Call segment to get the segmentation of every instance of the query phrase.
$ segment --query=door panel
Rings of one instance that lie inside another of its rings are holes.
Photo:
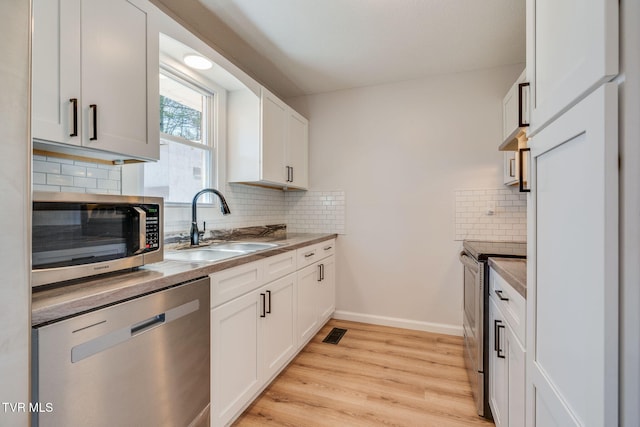
[[[618,73],[618,0],[529,0],[528,19],[527,64],[534,64],[527,67],[533,91],[532,96],[533,105],[530,130],[530,134],[534,134],[604,82],[609,80]]]
[[[547,409],[555,420],[573,420],[569,425],[617,425],[617,303],[618,293],[617,214],[618,210],[617,155],[617,85],[607,83],[531,139],[535,187],[532,200],[536,218],[534,256],[529,258],[530,268],[534,268],[533,283],[528,284],[528,344],[531,371],[528,381],[530,404],[528,425],[535,425],[534,412],[545,417]]]

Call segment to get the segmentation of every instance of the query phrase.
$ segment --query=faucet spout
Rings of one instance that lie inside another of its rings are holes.
[[[223,215],[227,215],[231,213],[227,203],[224,197],[220,192],[215,189],[211,188],[207,188],[197,192],[192,201],[192,220],[190,233],[191,241],[192,246],[199,244],[199,232],[197,222],[197,201],[202,194],[208,193],[212,193],[216,195],[220,199],[221,205],[221,211]]]

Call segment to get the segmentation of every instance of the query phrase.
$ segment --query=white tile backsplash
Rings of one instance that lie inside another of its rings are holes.
[[[37,191],[93,193],[104,194],[121,194],[121,166],[77,161],[61,158],[38,155],[33,155],[33,189]]]
[[[207,229],[226,229],[275,224],[286,224],[289,232],[326,233],[345,234],[345,191],[296,191],[284,192],[280,190],[237,184],[228,184],[223,192],[233,214],[224,217],[220,212],[217,199],[214,204],[198,204],[198,219],[201,228],[203,220],[207,222]],[[33,187],[34,191],[70,192],[108,194],[121,194],[121,167],[54,157],[33,155]],[[191,205],[165,205],[165,233],[188,233],[191,223]]]
[[[346,200],[345,192],[340,190],[334,191],[314,191],[310,190],[305,192],[290,192],[286,193],[285,197],[287,209],[287,230],[291,232],[328,233],[346,234],[345,226]]]
[[[526,212],[527,208],[526,193],[520,193],[517,187],[505,187],[497,189],[482,189],[456,190],[454,195],[455,199],[455,240],[471,239],[476,240],[512,241],[526,241]],[[495,210],[493,215],[487,215],[487,207],[490,202],[495,203]]]

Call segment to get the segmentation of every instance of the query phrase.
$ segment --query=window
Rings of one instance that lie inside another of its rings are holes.
[[[147,163],[144,167],[144,195],[162,196],[166,203],[190,203],[194,195],[200,190],[212,185],[214,159],[213,124],[214,93],[180,78],[162,69],[160,75],[160,160],[155,163]]]

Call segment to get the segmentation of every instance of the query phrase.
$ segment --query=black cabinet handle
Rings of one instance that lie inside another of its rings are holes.
[[[262,312],[260,316],[262,318],[266,317],[266,296],[264,293],[260,293],[260,296],[262,300]]]
[[[501,354],[502,348],[501,350],[500,339],[500,328],[504,329],[504,325],[502,325],[502,321],[500,320],[494,320],[494,337],[495,335],[494,344],[494,350],[496,351],[498,359],[499,358],[505,358],[504,354]]]
[[[269,307],[266,311],[267,314],[270,314],[271,312],[271,292],[272,291],[268,290],[266,292],[268,295],[268,307]]]
[[[522,148],[518,150],[519,170],[519,191],[522,192],[529,192],[532,190],[529,188],[525,188],[524,185],[524,176],[523,157],[524,157],[523,153],[526,152],[530,152],[530,148]]]
[[[495,294],[499,297],[500,300],[505,301],[509,301],[509,298],[505,297],[503,297],[502,293],[504,292],[501,290],[494,290]]]
[[[88,138],[92,141],[97,140],[97,133],[98,135],[97,128],[97,105],[95,104],[91,104],[88,108],[92,109],[93,127],[93,133],[92,137]]]
[[[310,252],[312,253],[305,254],[304,257],[307,258],[311,257],[315,255],[315,252]]]
[[[72,109],[73,129],[72,133],[70,133],[69,137],[74,137],[78,136],[78,99],[76,98],[71,98],[70,101],[72,105]]]
[[[317,281],[320,282],[322,281],[322,265],[320,264],[318,264],[318,276]]]
[[[325,247],[322,249],[326,251],[332,249],[332,246],[326,246],[328,247]]]
[[[521,127],[528,127],[530,123],[526,123],[524,122],[523,111],[523,89],[530,86],[530,85],[529,81],[525,83],[520,83],[518,86],[518,104],[519,102],[518,111],[519,109],[518,118],[518,126]]]

